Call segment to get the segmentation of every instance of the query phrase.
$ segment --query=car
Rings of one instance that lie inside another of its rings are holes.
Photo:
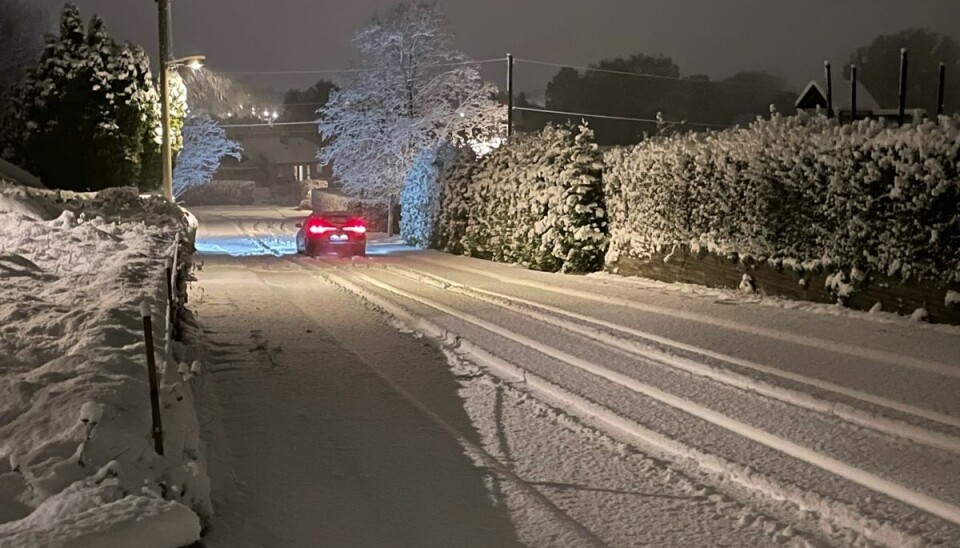
[[[331,255],[346,256],[366,256],[366,223],[362,218],[345,211],[315,211],[301,223],[297,223],[298,231],[296,237],[297,253],[312,256]]]

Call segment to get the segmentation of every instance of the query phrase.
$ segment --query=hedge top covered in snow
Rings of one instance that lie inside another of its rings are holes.
[[[585,126],[574,128],[549,126],[537,134],[517,137],[477,161],[467,149],[447,159],[437,172],[440,182],[440,203],[434,215],[430,186],[418,183],[428,205],[427,211],[416,215],[425,222],[437,217],[437,223],[433,238],[436,246],[448,251],[506,262],[515,262],[538,270],[573,272],[589,272],[600,268],[606,243],[607,220],[601,183],[602,155],[594,141],[592,131]],[[421,165],[408,184],[434,175],[426,166]],[[410,226],[409,236],[419,240],[428,230]]]
[[[775,115],[744,128],[704,134],[689,134],[651,139],[633,147],[612,149],[605,154],[604,186],[611,217],[611,244],[606,261],[615,262],[622,253],[643,258],[682,246],[817,266],[826,265],[903,277],[960,283],[960,117],[945,117],[902,127],[871,119],[843,125],[822,116],[802,114],[789,117]]]

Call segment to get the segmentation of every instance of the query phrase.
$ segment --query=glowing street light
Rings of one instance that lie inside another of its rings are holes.
[[[173,197],[172,170],[173,172],[170,119],[170,74],[178,68],[186,66],[194,70],[202,69],[205,56],[201,55],[193,55],[163,61],[161,91],[163,107],[161,120],[162,132],[162,188],[165,196],[172,201]]]

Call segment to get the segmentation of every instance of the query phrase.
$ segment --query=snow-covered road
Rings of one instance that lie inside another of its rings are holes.
[[[511,266],[373,243],[368,260],[321,260],[290,256],[296,212],[281,209],[202,208],[199,247],[205,259],[195,304],[209,333],[223,427],[238,488],[221,488],[221,509],[210,539],[259,539],[262,544],[307,545],[327,538],[334,545],[503,545],[508,538],[532,545],[858,545],[959,545],[960,538],[960,329],[913,324],[887,315],[868,316],[825,307],[764,300],[724,292],[603,276],[573,277],[532,272]],[[431,339],[428,343],[392,327]]]

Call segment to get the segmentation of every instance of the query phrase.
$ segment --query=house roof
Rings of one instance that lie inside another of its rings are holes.
[[[302,137],[279,135],[258,135],[252,136],[237,137],[244,148],[243,154],[247,159],[264,160],[274,165],[289,165],[312,164],[318,163],[317,155],[318,151],[317,145],[309,140]]]
[[[796,108],[810,109],[818,107],[826,108],[827,104],[826,97],[826,82],[822,80],[811,80],[798,97],[795,104]],[[851,105],[850,85],[848,81],[840,81],[838,86],[835,82],[833,90],[833,107],[835,111],[844,110],[850,111]],[[857,110],[875,112],[880,110],[880,106],[864,85],[858,80],[857,85]]]

